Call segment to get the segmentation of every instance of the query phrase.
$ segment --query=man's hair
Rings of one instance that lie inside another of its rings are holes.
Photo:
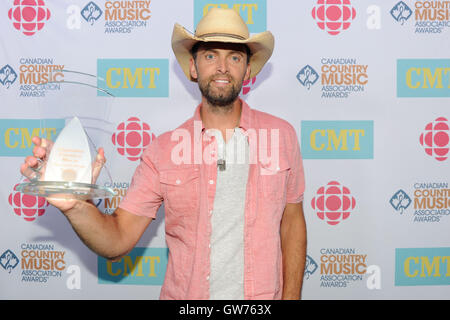
[[[198,50],[201,45],[205,43],[200,41],[198,42],[196,42],[191,49],[190,52],[194,60],[195,61],[196,61],[197,55]],[[250,48],[245,44],[235,44],[237,45],[241,45],[245,52],[247,56],[247,65],[249,62],[252,54]],[[221,44],[220,42],[217,44]]]

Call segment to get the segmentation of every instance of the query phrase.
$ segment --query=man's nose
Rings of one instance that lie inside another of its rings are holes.
[[[227,62],[226,57],[224,57],[220,56],[217,60],[217,71],[221,72],[222,73],[226,73],[228,70],[228,66]]]

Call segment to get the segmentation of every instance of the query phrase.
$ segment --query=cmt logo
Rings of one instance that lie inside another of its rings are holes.
[[[266,0],[251,0],[247,1],[231,0],[194,0],[194,29],[203,16],[212,8],[218,7],[221,8],[232,9],[239,13],[247,25],[250,33],[257,33],[266,31],[267,9],[267,5]]]
[[[98,87],[105,87],[102,78],[106,80],[106,89],[112,94],[117,97],[169,97],[169,92],[168,59],[97,59]],[[99,96],[107,96],[107,94],[101,91],[97,91]]]
[[[15,82],[17,78],[17,74],[11,66],[7,65],[6,65],[0,69],[0,83],[8,89],[9,89],[11,85]]]
[[[350,27],[352,20],[354,20],[356,16],[356,11],[352,5],[349,0],[318,0],[316,6],[312,10],[312,17],[316,22],[319,28],[325,31],[331,35],[336,35]]]
[[[43,0],[14,0],[13,7],[9,9],[8,13],[8,17],[13,23],[14,28],[20,31],[25,35],[30,36],[34,35],[38,31],[39,31],[43,28],[45,23],[50,17],[50,10],[46,6]]]
[[[44,197],[33,196],[31,195],[23,194],[16,189],[18,185],[17,183],[13,189],[13,190],[9,196],[8,201],[16,215],[22,217],[26,221],[30,222],[41,216],[45,214],[46,208],[49,204]]]
[[[450,97],[450,59],[397,59],[397,97]]]
[[[397,248],[395,251],[395,286],[411,286],[434,285],[450,285],[450,248],[446,247],[439,247],[437,248]]]
[[[168,258],[168,248],[138,248],[133,249],[130,253],[116,262],[112,262],[101,257],[98,257],[98,284],[115,284],[138,285],[162,285],[164,280]]]
[[[151,132],[150,127],[147,123],[143,122],[138,118],[134,117],[130,117],[127,121],[120,123],[117,127],[117,131],[113,134],[112,139],[113,144],[117,147],[117,151],[122,155],[127,157],[128,160],[135,161],[139,160],[142,153],[152,140],[156,138],[155,134]]]
[[[335,181],[331,181],[325,186],[320,187],[316,192],[316,196],[312,199],[311,204],[312,208],[316,211],[317,216],[322,220],[326,221],[330,225],[336,225],[349,217],[351,212],[356,207],[356,201],[348,188]]]
[[[301,141],[302,155],[304,159],[373,159],[373,134],[373,121],[301,121]]]
[[[31,155],[33,146],[32,139],[33,136],[38,136],[55,141],[56,137],[65,124],[65,119],[0,119],[0,133],[3,138],[0,144],[0,156],[13,156],[11,157],[19,156],[21,157]],[[44,127],[40,126],[44,123]]]
[[[449,151],[450,146],[449,142],[450,140],[450,136],[448,120],[444,117],[440,117],[429,123],[425,127],[424,132],[420,136],[420,143],[424,149],[427,155],[434,157],[437,161],[443,161],[447,159],[447,155]]]

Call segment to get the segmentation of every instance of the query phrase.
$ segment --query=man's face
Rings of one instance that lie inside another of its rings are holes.
[[[202,43],[198,48],[195,61],[191,59],[190,73],[193,78],[197,79],[201,93],[212,106],[229,106],[236,100],[241,90],[243,81],[248,80],[250,73],[250,66],[247,62],[247,54],[243,45],[238,44],[216,43]]]

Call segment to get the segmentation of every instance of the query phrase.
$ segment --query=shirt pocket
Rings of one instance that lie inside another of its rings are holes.
[[[281,161],[277,167],[260,165],[259,169],[260,171],[260,182],[261,192],[265,199],[270,200],[274,200],[278,201],[284,199],[286,195],[286,189],[287,179],[290,168],[287,162]]]
[[[177,169],[164,171],[160,171],[160,180],[164,201],[165,208],[169,210],[174,216],[186,216],[191,215],[197,211],[199,198],[199,186],[200,174],[198,168],[183,169]]]

